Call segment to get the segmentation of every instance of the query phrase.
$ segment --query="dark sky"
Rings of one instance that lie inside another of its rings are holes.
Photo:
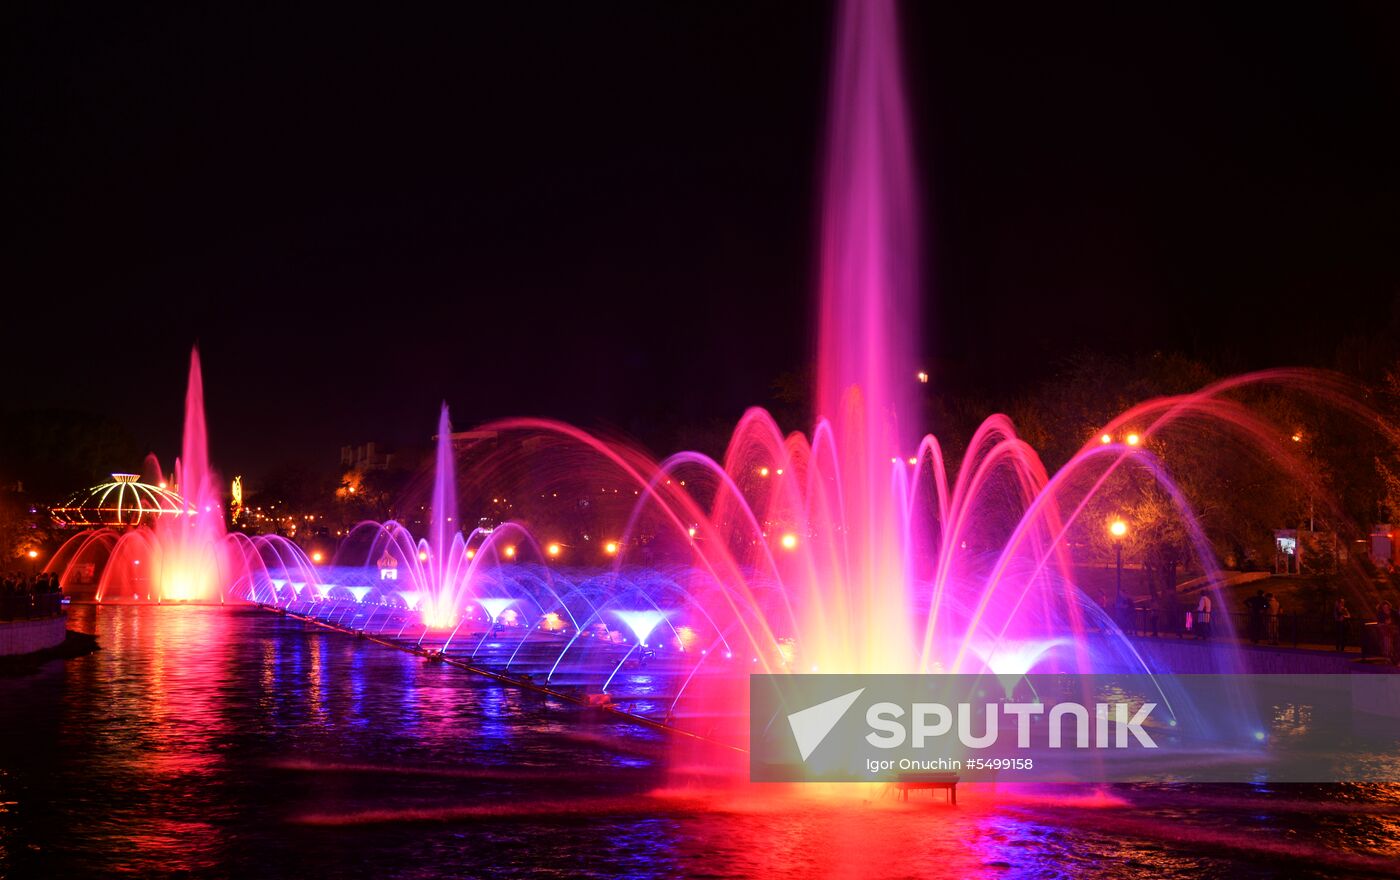
[[[733,420],[746,404],[767,402],[773,377],[806,361],[830,10],[822,4],[458,4],[440,12],[250,4],[137,6],[7,4],[2,13],[5,208],[0,410],[42,404],[114,413],[167,461],[176,452],[187,350],[198,341],[203,354],[214,458],[224,472],[258,472],[292,456],[333,461],[344,442],[419,442],[433,431],[436,402],[447,398],[459,425],[511,414],[548,415],[652,437],[665,425]],[[971,4],[921,4],[906,10],[906,61],[925,183],[929,362],[948,389],[1002,392],[1046,375],[1072,350],[1180,348],[1234,368],[1327,360],[1341,338],[1384,321],[1400,288],[1400,61],[1400,18],[1390,5],[1222,10],[1216,7],[964,9]]]

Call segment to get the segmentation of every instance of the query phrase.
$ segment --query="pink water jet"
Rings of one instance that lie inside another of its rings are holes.
[[[67,589],[75,588],[81,571],[90,566],[100,573],[95,598],[101,602],[214,603],[246,601],[257,575],[268,571],[301,573],[302,580],[315,580],[312,566],[301,550],[281,537],[251,537],[227,531],[221,483],[209,464],[201,366],[197,349],[191,352],[181,453],[175,464],[173,490],[184,498],[181,513],[163,515],[128,530],[106,528],[81,532],[65,542],[46,568],[57,573]]]
[[[1131,429],[1152,441],[1236,443],[1290,473],[1306,472],[1278,429],[1237,400],[1247,390],[1278,385],[1309,393],[1362,419],[1369,417],[1331,377],[1288,370],[1259,373],[1141,404],[1097,432],[1067,464],[1052,475],[1005,415],[993,414],[975,431],[954,468],[934,434],[920,435],[914,393],[928,377],[919,364],[919,225],[893,0],[848,0],[840,4],[823,180],[815,403],[819,415],[809,434],[783,432],[769,413],[755,407],[741,417],[721,460],[686,451],[659,461],[626,444],[610,443],[573,426],[541,419],[508,419],[484,426],[506,438],[529,437],[526,477],[512,476],[519,462],[484,463],[460,476],[478,491],[515,478],[541,499],[616,496],[632,502],[605,533],[581,537],[609,550],[586,566],[547,557],[524,520],[468,530],[457,519],[458,477],[446,407],[440,412],[431,519],[422,539],[397,522],[360,524],[337,556],[344,578],[372,582],[377,560],[394,560],[395,583],[347,599],[329,584],[317,594],[280,590],[279,601],[302,612],[471,659],[474,664],[552,687],[568,686],[632,700],[632,711],[740,748],[747,741],[747,679],[751,672],[986,672],[1010,680],[1030,672],[1158,671],[1077,583],[1069,543],[1100,523],[1116,479],[1132,468],[1150,477],[1187,533],[1192,560],[1212,590],[1219,584],[1215,554],[1175,480],[1145,443],[1111,442]],[[1221,672],[1239,671],[1237,651],[1223,640],[1201,652],[1203,665]],[[507,606],[517,615],[509,628],[498,621]]]
[[[893,2],[848,2],[840,5],[830,90],[821,227],[818,314],[816,411],[826,417],[837,456],[816,449],[817,472],[841,489],[839,510],[832,508],[844,536],[844,557],[824,587],[846,607],[908,608],[911,560],[900,538],[907,530],[898,496],[901,474],[892,473],[911,453],[914,378],[918,365],[920,227]],[[867,671],[909,669],[913,650],[908,628],[883,622],[877,629],[857,628],[848,634],[848,659]],[[813,436],[827,436],[820,425]]]

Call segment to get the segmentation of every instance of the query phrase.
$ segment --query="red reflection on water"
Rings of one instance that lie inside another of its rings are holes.
[[[65,687],[65,723],[87,728],[85,736],[105,757],[91,785],[134,793],[111,812],[102,836],[124,865],[136,871],[206,871],[218,865],[226,842],[223,822],[228,807],[214,800],[211,779],[227,770],[221,751],[230,733],[224,693],[238,684],[231,680],[227,654],[239,622],[218,607],[170,606],[140,608],[129,606],[78,615],[82,625],[96,630],[104,651],[120,651],[122,663],[82,663],[68,668],[69,674],[84,680],[77,686]]]

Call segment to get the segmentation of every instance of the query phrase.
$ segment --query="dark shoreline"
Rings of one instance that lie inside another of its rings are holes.
[[[44,664],[57,659],[69,659],[88,655],[100,649],[95,635],[67,629],[64,641],[56,646],[25,654],[0,657],[0,677],[16,677],[36,673]]]

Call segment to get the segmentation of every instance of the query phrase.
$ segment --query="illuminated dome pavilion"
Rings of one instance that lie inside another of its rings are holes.
[[[158,517],[194,513],[194,509],[179,494],[164,487],[142,482],[137,474],[113,473],[111,482],[105,482],[74,494],[63,502],[50,510],[53,521],[64,527],[93,528],[108,527],[121,528],[138,526],[142,524],[152,525]]]

